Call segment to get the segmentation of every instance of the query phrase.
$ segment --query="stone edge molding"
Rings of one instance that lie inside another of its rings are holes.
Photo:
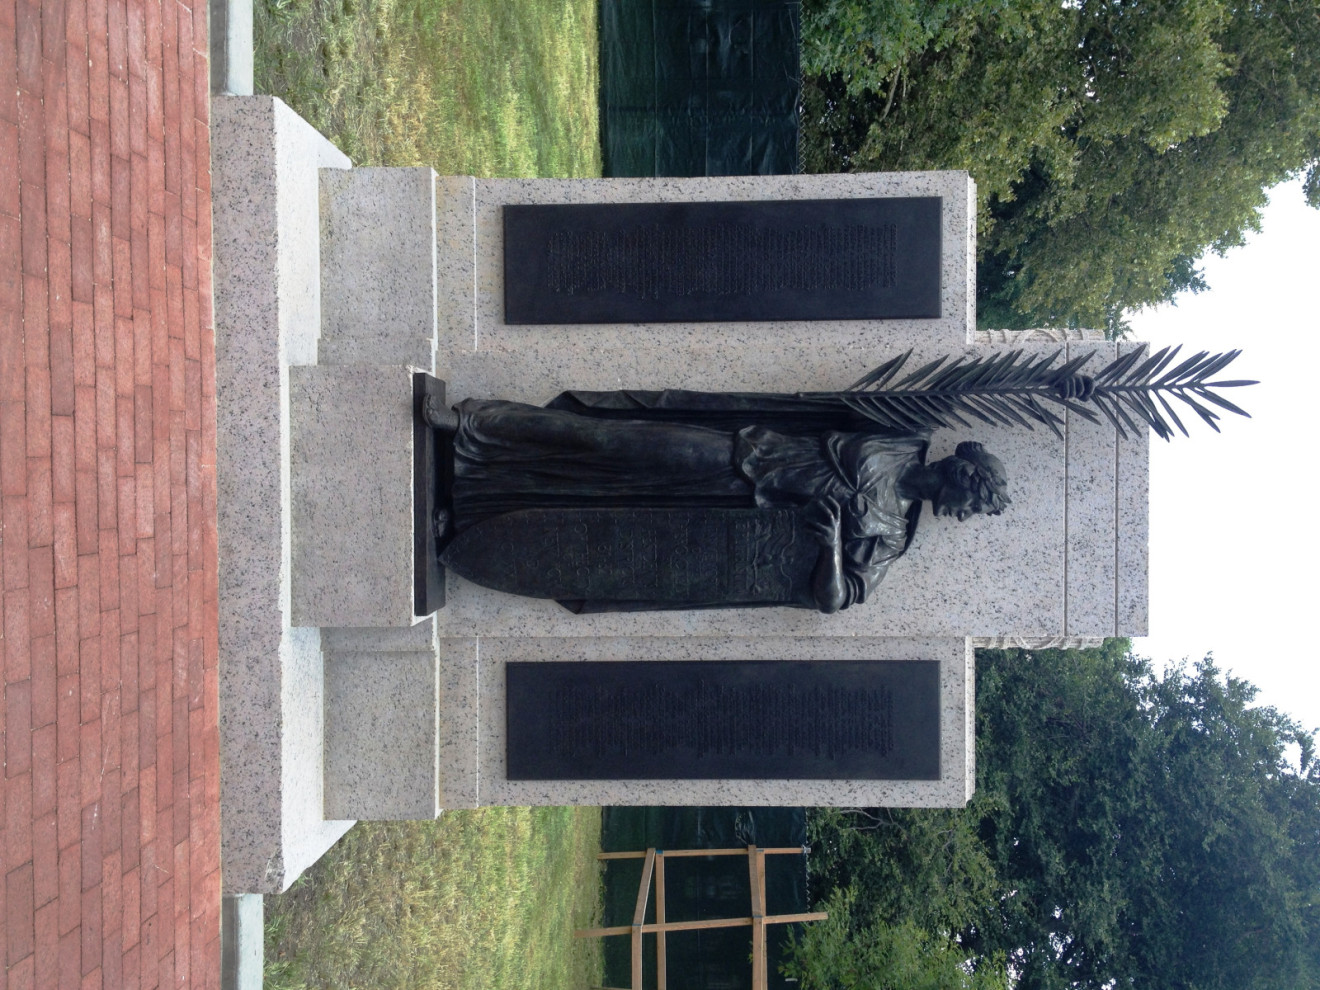
[[[323,688],[319,629],[290,625],[291,517],[289,367],[315,363],[320,287],[316,253],[298,247],[318,241],[316,176],[321,167],[347,169],[351,163],[309,125],[275,98],[217,96],[212,100],[213,251],[217,377],[221,808],[221,842],[225,893],[281,892],[349,828],[353,821],[325,821],[322,802]]]

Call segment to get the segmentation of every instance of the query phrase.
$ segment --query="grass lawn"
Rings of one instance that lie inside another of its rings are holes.
[[[595,0],[258,0],[254,3],[255,89],[281,97],[360,165],[429,165],[441,174],[524,177],[599,176],[601,167],[598,119],[597,7]]]
[[[596,0],[256,0],[254,5],[255,89],[279,96],[360,165],[429,165],[439,173],[485,176],[599,176],[600,169]],[[363,823],[356,826],[286,894],[266,898],[266,987],[271,988],[484,988],[552,990],[601,984],[601,940],[574,940],[571,931],[597,920],[600,902],[600,810],[593,808],[488,809],[446,813],[439,822]]]
[[[601,939],[573,939],[571,930],[597,922],[600,908],[600,872],[595,857],[600,848],[600,811],[596,808],[491,808],[447,813],[437,822],[359,823],[286,894],[266,897],[266,990],[320,990],[324,988],[499,988],[505,990],[573,990],[602,984]]]

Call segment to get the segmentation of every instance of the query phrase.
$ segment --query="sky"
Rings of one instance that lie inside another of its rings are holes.
[[[1242,355],[1219,377],[1260,380],[1260,385],[1230,390],[1226,395],[1252,415],[1250,420],[1227,414],[1219,435],[1200,422],[1184,420],[1191,435],[1164,442],[1152,437],[1150,532],[1150,636],[1133,640],[1134,651],[1160,664],[1212,654],[1221,668],[1258,686],[1257,703],[1276,706],[1310,728],[1320,727],[1320,469],[1320,214],[1305,205],[1299,180],[1272,189],[1260,232],[1222,258],[1210,255],[1203,262],[1208,291],[1130,316],[1135,338],[1157,345],[1184,343],[1184,351],[1242,349]]]

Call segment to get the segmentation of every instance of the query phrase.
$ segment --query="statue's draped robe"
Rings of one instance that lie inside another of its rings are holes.
[[[907,550],[921,504],[899,496],[895,488],[905,469],[924,460],[928,438],[880,431],[841,405],[789,395],[728,394],[669,390],[661,392],[564,392],[544,408],[498,400],[467,400],[459,405],[459,425],[454,438],[453,525],[458,535],[490,518],[529,509],[750,508],[799,510],[810,518],[823,519],[822,501],[829,498],[840,507],[845,606],[867,600],[893,560]],[[560,602],[575,612],[726,607],[736,604],[812,606],[811,588],[801,588],[787,600],[736,603],[715,601],[575,600]]]

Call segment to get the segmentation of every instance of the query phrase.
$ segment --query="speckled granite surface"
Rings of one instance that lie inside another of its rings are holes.
[[[845,385],[891,352],[920,343],[944,349],[964,345],[974,306],[971,226],[974,222],[974,188],[965,172],[933,172],[691,179],[526,180],[441,179],[437,190],[441,326],[436,375],[448,381],[451,395],[512,398],[539,403],[568,388],[591,389],[664,387],[680,374],[685,387],[718,390],[754,390],[805,389]],[[716,201],[882,197],[890,196],[939,196],[943,198],[942,318],[930,320],[538,326],[507,326],[503,323],[502,230],[501,209],[504,204]],[[473,301],[472,317],[445,314],[445,300]],[[472,259],[461,250],[471,241]]]
[[[215,97],[212,103],[215,321],[217,356],[217,471],[218,493],[222,874],[226,894],[282,891],[353,823],[324,820],[322,808],[322,665],[318,629],[298,629],[290,625],[290,497],[288,365],[314,363],[320,314],[319,269],[316,250],[289,251],[290,244],[314,245],[318,238],[316,173],[320,167],[347,168],[349,161],[299,117],[274,97]]]
[[[671,638],[490,638],[482,640],[480,655],[480,797],[482,805],[607,804],[631,805],[670,804],[925,806],[962,806],[974,789],[974,742],[972,732],[973,662],[971,649],[964,639],[920,639],[813,637],[771,637],[752,639],[736,636]],[[920,660],[940,662],[941,777],[940,781],[779,780],[509,781],[504,779],[505,728],[504,665],[510,661],[595,661],[618,660]]]
[[[396,627],[413,624],[414,548],[412,373],[406,366],[318,365],[289,368],[291,456],[291,623],[300,626]]]
[[[435,223],[435,174],[429,167],[322,169],[319,186],[322,309],[318,364],[410,366],[429,373],[433,371],[437,308],[435,302],[437,237]]]

